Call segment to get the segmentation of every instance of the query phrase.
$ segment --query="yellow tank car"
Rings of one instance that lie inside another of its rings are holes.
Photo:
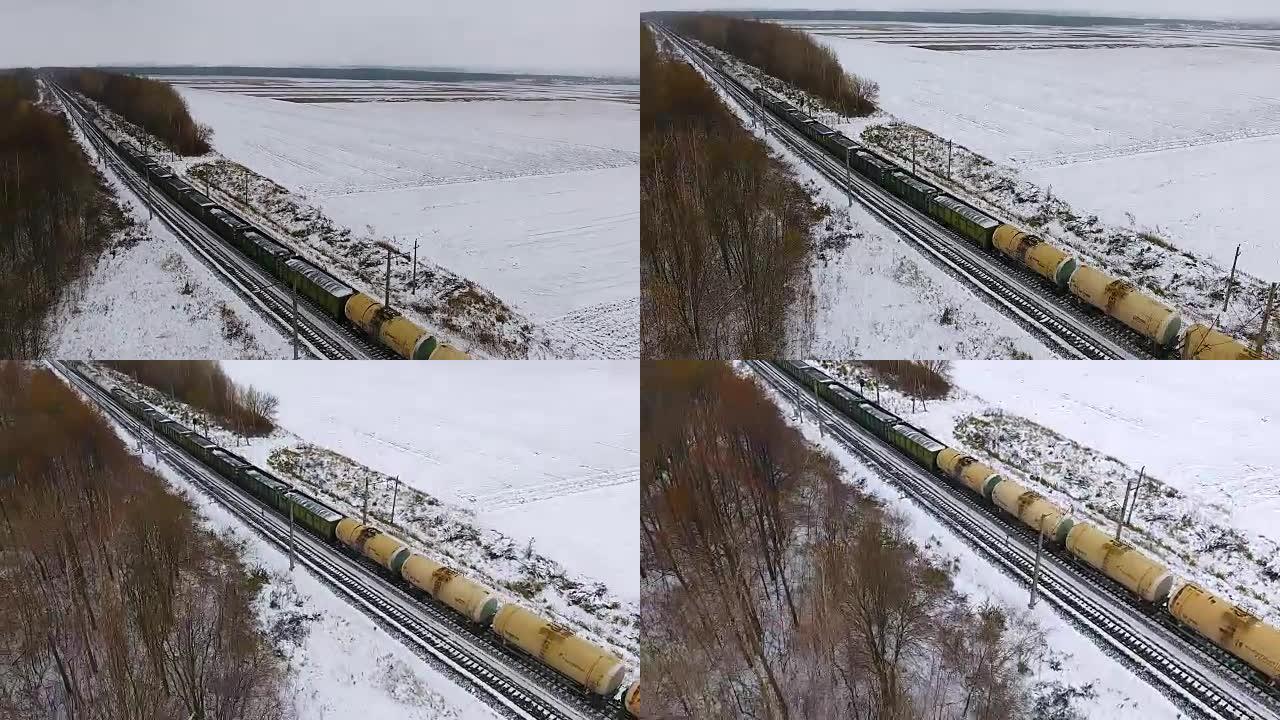
[[[1053,245],[1046,242],[1038,236],[1026,233],[1011,225],[1003,224],[993,232],[993,244],[1004,254],[1020,262],[1034,272],[1055,283],[1060,288],[1065,288],[1078,266],[1077,260]]]
[[[1182,320],[1177,311],[1141,293],[1128,281],[1117,279],[1087,265],[1080,265],[1070,279],[1069,287],[1072,294],[1123,323],[1162,347],[1170,346],[1178,335]]]
[[[1264,622],[1244,609],[1234,605],[1193,583],[1188,583],[1178,590],[1169,603],[1169,611],[1179,621],[1247,663],[1273,682],[1280,681],[1280,630]]]
[[[1006,479],[995,487],[991,499],[997,506],[1018,518],[1025,525],[1037,530],[1047,539],[1061,544],[1065,542],[1067,535],[1074,523],[1062,509],[1036,492],[1028,489],[1015,481]]]
[[[336,530],[337,537],[350,548],[359,552],[395,573],[399,574],[403,565],[411,554],[409,548],[400,540],[371,526],[362,524],[350,518],[343,518],[338,524]]]
[[[1209,360],[1239,360],[1262,359],[1254,350],[1229,335],[1197,323],[1190,326],[1184,339],[1182,357],[1186,359]]]
[[[473,621],[482,625],[490,624],[499,606],[498,598],[485,587],[460,574],[455,570],[417,553],[410,556],[401,569],[402,576],[412,585],[428,593],[438,600],[461,613]]]
[[[943,473],[990,500],[993,488],[1004,479],[989,466],[979,461],[971,455],[962,454],[952,448],[946,447],[938,453],[937,464]]]
[[[568,629],[553,623],[517,605],[509,603],[503,606],[494,617],[493,628],[502,638],[598,695],[613,696],[619,690],[625,670],[622,660],[607,651],[575,635]]]
[[[442,344],[432,335],[394,309],[389,309],[366,294],[357,292],[349,298],[344,309],[347,318],[355,325],[404,358],[417,360],[430,359],[469,359],[465,354],[451,347]]]
[[[635,717],[639,717],[640,707],[640,684],[638,679],[627,691],[624,698],[624,705],[628,713]]]
[[[1158,603],[1167,598],[1171,589],[1173,577],[1165,566],[1149,558],[1144,554],[1123,541],[1117,541],[1090,523],[1081,522],[1075,524],[1067,534],[1066,546],[1069,552],[1149,602]]]

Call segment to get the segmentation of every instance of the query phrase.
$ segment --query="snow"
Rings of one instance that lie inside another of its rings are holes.
[[[482,284],[555,335],[577,342],[579,356],[637,357],[639,322],[638,112],[627,86],[511,87],[503,100],[457,100],[457,87],[415,88],[407,99],[432,98],[433,102],[310,102],[291,102],[233,92],[185,88],[181,91],[196,118],[214,129],[213,143],[221,154],[305,196],[340,224],[359,232],[370,226],[410,253],[418,239],[420,256]],[[334,92],[293,80],[288,92]],[[536,100],[558,94],[612,99]],[[382,88],[388,98],[400,97],[404,89]],[[382,85],[369,84],[361,93],[376,93]]]
[[[1236,526],[1280,541],[1280,444],[1275,441],[1280,428],[1280,369],[1269,363],[1232,364],[1229,379],[1220,367],[1196,364],[1147,362],[1131,368],[1129,363],[972,363],[955,364],[955,382],[965,389],[1129,464],[1147,467],[1148,472],[1193,497],[1208,502],[1224,502],[1232,509]]]
[[[1231,383],[1224,383],[1214,366],[1201,363],[1083,363],[1069,362],[999,363],[975,361],[953,364],[954,389],[947,399],[930,401],[924,410],[896,392],[882,388],[881,404],[948,445],[981,457],[1003,474],[1048,497],[1078,519],[1113,529],[1128,484],[1145,468],[1146,481],[1126,538],[1152,557],[1166,564],[1176,577],[1199,583],[1273,623],[1280,623],[1280,452],[1274,444],[1275,394],[1280,388],[1280,372],[1271,363],[1248,363],[1235,368]]]
[[[835,49],[844,68],[879,81],[883,110],[998,161],[1016,165],[1028,179],[1111,224],[1127,225],[1127,212],[1142,226],[1155,227],[1176,246],[1229,266],[1237,243],[1244,243],[1241,268],[1266,280],[1280,280],[1280,247],[1255,233],[1270,222],[1265,194],[1280,155],[1280,54],[1246,46],[934,51],[907,46],[819,34],[821,41]],[[1184,42],[1215,42],[1187,31]],[[992,28],[994,33],[1026,31],[1026,27]]]
[[[817,189],[818,200],[833,209],[833,226],[853,236],[845,248],[825,252],[810,265],[811,301],[794,308],[787,356],[883,358],[936,357],[1008,358],[1013,357],[1051,358],[1053,354],[1011,319],[976,298],[973,290],[923,258],[921,254],[860,204],[848,205],[847,195],[770,133],[764,141],[790,167],[800,181]],[[745,128],[761,137],[749,114],[713,84],[728,107],[737,115]],[[831,234],[821,223],[813,234],[820,239]],[[941,322],[945,309],[953,311],[950,322]]]
[[[78,128],[73,133],[91,159],[106,178],[114,195],[142,230],[143,239],[136,243],[118,243],[104,252],[82,280],[72,285],[49,317],[54,328],[50,356],[61,358],[286,358],[292,353],[288,340],[201,262],[158,218],[151,218],[142,202],[100,160]],[[225,336],[224,310],[244,325],[245,335],[233,340]]]
[[[265,628],[293,613],[308,615],[307,632],[300,645],[288,649],[287,658],[292,672],[286,692],[297,717],[395,717],[410,720],[478,720],[500,717],[418,656],[308,572],[300,568],[290,574],[287,555],[261,537],[247,530],[241,521],[163,463],[157,463],[154,454],[145,454],[142,460],[178,490],[186,494],[208,528],[244,544],[242,556],[248,566],[262,568],[270,577],[257,606],[258,620]],[[116,430],[131,448],[137,445],[120,428]],[[272,594],[282,601],[271,607]]]
[[[239,383],[251,384],[280,397],[279,423],[302,439],[333,450],[447,502],[473,507],[478,521],[525,543],[532,539],[537,550],[570,570],[604,583],[624,600],[639,602],[638,363],[581,361],[452,363],[424,365],[353,361],[337,364],[223,363],[224,370]],[[271,448],[259,446],[245,455],[263,464]],[[343,388],[345,392],[317,392],[318,388]]]
[[[923,542],[935,541],[941,554],[955,559],[954,587],[978,603],[986,599],[1024,615],[1038,624],[1044,632],[1044,647],[1051,650],[1032,666],[1031,679],[1035,681],[1062,681],[1077,687],[1092,685],[1093,696],[1075,701],[1090,720],[1128,720],[1136,716],[1155,720],[1182,717],[1181,711],[1164,696],[1075,629],[1046,602],[1040,602],[1035,609],[1025,609],[1029,592],[1026,587],[993,567],[986,558],[964,542],[926,510],[913,502],[906,502],[901,490],[884,479],[830,436],[821,434],[811,415],[806,412],[804,422],[796,425],[792,403],[771,389],[766,389],[792,424],[797,426],[808,441],[830,452],[852,477],[865,483],[865,490],[899,512],[906,521],[909,534]],[[998,365],[1044,365],[1048,363],[1004,363]],[[1050,663],[1055,659],[1061,664],[1057,670]]]

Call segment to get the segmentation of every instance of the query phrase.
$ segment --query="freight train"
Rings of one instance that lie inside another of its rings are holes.
[[[505,644],[513,646],[564,676],[586,692],[602,698],[618,698],[627,668],[620,657],[578,636],[569,629],[513,603],[506,602],[487,587],[417,551],[398,538],[346,515],[298,488],[225,449],[117,385],[109,391],[116,401],[144,423],[232,481],[251,495],[327,543],[347,549],[376,563],[393,579],[417,589],[471,621],[497,634]],[[639,715],[639,681],[634,682],[619,698],[631,715]]]
[[[972,455],[957,451],[890,413],[870,399],[806,362],[778,361],[774,365],[843,413],[846,417],[893,446],[929,472],[964,488],[1038,534],[1049,544],[1057,547],[1125,588],[1153,612],[1167,612],[1183,627],[1209,640],[1254,670],[1268,684],[1280,688],[1280,631],[1244,609],[1194,583],[1181,582],[1168,568],[1128,543],[1115,539],[1092,523],[1070,517],[1069,513],[1038,493],[997,473],[991,466]]]
[[[1228,335],[1201,324],[1192,324],[1182,336],[1183,319],[1177,310],[1135,288],[1134,284],[1082,263],[1067,252],[1040,237],[992,217],[830,127],[765,88],[753,86],[715,54],[711,61],[744,89],[759,98],[775,114],[856,171],[926,215],[992,254],[1002,255],[1032,271],[1061,292],[1068,292],[1101,313],[1117,320],[1148,341],[1158,355],[1197,359],[1258,359],[1252,349]]]
[[[220,205],[175,174],[171,169],[145,154],[131,140],[118,140],[114,131],[90,110],[86,110],[99,130],[112,142],[128,164],[155,184],[167,196],[203,222],[219,236],[282,282],[310,300],[333,320],[353,327],[405,359],[470,359],[467,354],[443,342],[399,312],[354,289],[279,243],[267,237],[230,210]]]

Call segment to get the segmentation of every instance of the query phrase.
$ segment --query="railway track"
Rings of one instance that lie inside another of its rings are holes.
[[[1275,720],[1280,717],[1280,694],[1245,675],[1247,668],[1205,639],[1185,631],[1170,618],[1143,605],[1105,577],[1051,547],[1044,546],[1039,579],[1040,595],[1062,615],[1181,706],[1211,720]],[[821,418],[826,429],[846,448],[891,479],[912,498],[1002,571],[1029,586],[1035,562],[1036,533],[970,498],[965,492],[933,475],[822,400],[817,399],[779,369],[763,361],[749,361],[748,366],[768,385],[804,411]]]
[[[379,565],[324,542],[298,527],[291,537],[296,560],[320,580],[473,695],[505,715],[522,720],[621,720],[628,717],[620,702],[590,696],[547,667],[509,647],[497,637],[404,584],[389,581]],[[109,418],[137,438],[151,445],[157,455],[178,473],[240,519],[258,535],[287,553],[290,546],[289,521],[161,435],[151,431],[74,363],[50,361],[48,367],[95,404]]]
[[[972,287],[985,303],[1005,314],[1060,356],[1081,359],[1142,359],[1154,357],[1143,340],[1135,343],[1132,331],[1107,316],[1091,311],[1069,294],[1047,288],[1044,280],[1025,268],[979,249],[970,241],[937,223],[857,172],[846,170],[843,158],[837,159],[766,108],[763,113],[748,90],[714,65],[704,51],[666,28],[659,28],[682,53],[746,113],[763,121],[767,130],[837,187],[842,189],[945,272]]]
[[[155,214],[194,255],[238,294],[268,322],[278,329],[288,338],[293,334],[293,298],[291,292],[273,276],[224,240],[140,175],[119,156],[113,144],[85,114],[83,108],[67,91],[50,81],[45,82],[65,108],[68,117],[82,132],[104,163],[141,202],[152,209]],[[342,324],[335,322],[308,298],[299,295],[297,299],[298,338],[301,351],[320,359],[399,359],[394,353]]]

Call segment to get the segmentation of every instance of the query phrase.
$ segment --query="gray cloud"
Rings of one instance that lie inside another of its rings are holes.
[[[964,9],[979,5],[987,9],[1025,9],[1036,0],[881,0],[871,3],[825,0],[784,0],[721,2],[699,0],[229,0],[0,0],[0,66],[33,65],[141,64],[384,65],[439,66],[485,69],[632,75],[638,72],[638,12],[654,9],[698,9],[710,7],[771,8]],[[1241,0],[1206,5],[1199,0],[1052,0],[1054,10],[1170,17],[1242,19],[1280,17],[1280,7],[1272,0]]]

